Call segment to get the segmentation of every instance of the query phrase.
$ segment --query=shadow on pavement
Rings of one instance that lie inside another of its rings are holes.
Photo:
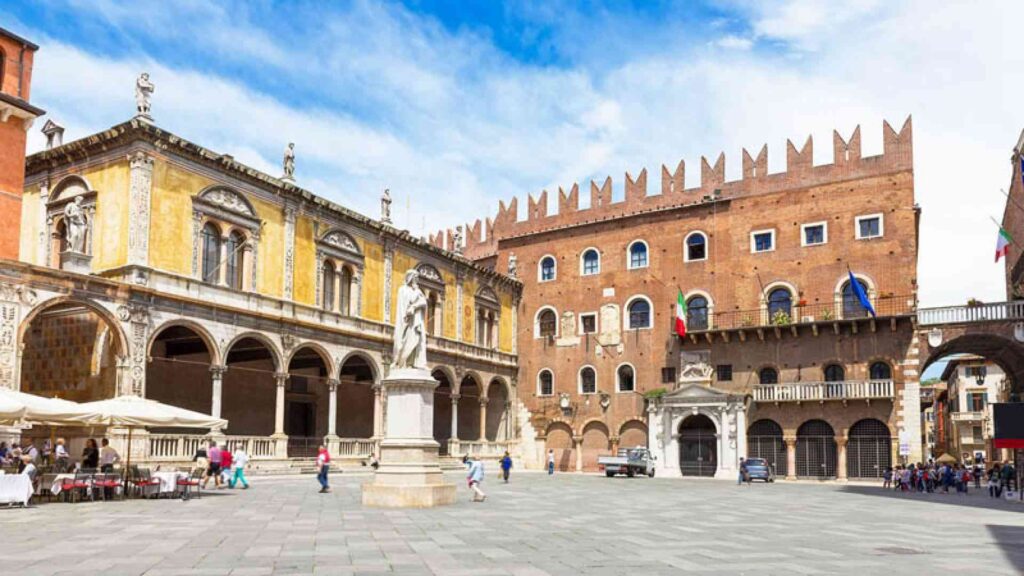
[[[996,543],[1012,566],[1016,568],[1019,573],[1024,573],[1024,527],[1020,526],[992,525],[986,525]]]
[[[933,493],[905,492],[900,492],[885,488],[870,486],[844,486],[841,492],[884,498],[898,499],[904,501],[919,501],[924,503],[939,504],[1015,512],[1024,512],[1024,505],[1017,501],[1007,501],[1002,498],[990,498],[986,489],[977,490],[972,489],[965,495],[956,493],[954,489],[947,493],[937,491]]]

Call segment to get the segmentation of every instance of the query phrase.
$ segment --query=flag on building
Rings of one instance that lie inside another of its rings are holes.
[[[686,333],[686,313],[687,315],[686,303],[682,292],[679,289],[677,299],[675,326],[676,333],[681,337],[685,337]]]
[[[869,312],[872,317],[876,317],[876,313],[860,281],[857,280],[851,271],[849,271],[849,279],[850,285],[859,302],[865,310]]]
[[[999,261],[1001,257],[1007,256],[1012,239],[1008,232],[1004,228],[1000,227],[997,239],[997,242],[995,258],[995,262]]]

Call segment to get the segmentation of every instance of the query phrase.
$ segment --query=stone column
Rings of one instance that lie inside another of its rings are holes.
[[[350,292],[350,306],[349,315],[356,317],[361,317],[362,311],[362,274],[363,272],[361,267],[355,267],[353,271]]]
[[[294,273],[295,235],[295,228],[297,212],[296,206],[286,205],[284,209],[285,223],[285,242],[284,253],[283,298],[290,301],[293,297]],[[321,269],[317,269],[317,274],[321,273]]]
[[[463,304],[464,300],[463,291],[463,282],[465,274],[461,269],[456,271],[456,303],[455,310],[456,316],[455,320],[456,324],[456,335],[455,340],[460,341],[465,341],[464,336],[463,322],[464,318]]]
[[[574,436],[573,439],[574,443],[574,447],[576,454],[576,461],[575,468],[576,472],[583,472],[583,452],[582,448],[583,438],[582,436]]]
[[[337,392],[340,381],[337,379],[328,379],[327,383],[329,395],[328,420],[328,429],[327,436],[331,439],[337,439],[336,423],[337,415]],[[375,405],[377,396],[375,393]]]
[[[229,237],[227,236],[222,236],[220,240],[220,252],[218,274],[218,284],[222,286],[227,286],[227,262],[228,256],[227,245]]]
[[[508,442],[514,440],[514,429],[512,408],[512,404],[510,401],[506,401],[504,408],[504,424],[505,422],[504,431],[504,440]]]
[[[458,406],[460,395],[455,393],[454,392],[451,396],[452,409],[451,407],[451,439],[458,439]]]
[[[152,183],[153,159],[140,150],[128,156],[130,168],[128,258],[129,265],[148,266],[148,245],[150,222],[150,202]]]
[[[745,408],[741,407],[737,409],[736,416],[736,433],[737,453],[738,457],[742,457],[746,458],[748,454],[747,437],[747,425],[746,412]]]
[[[394,250],[393,245],[390,241],[386,241],[384,251],[384,284],[382,293],[384,316],[384,323],[389,324],[393,322],[391,313],[392,295],[393,273],[393,264]]]
[[[219,365],[211,365],[210,368],[212,383],[212,395],[211,410],[210,414],[215,418],[220,418],[222,413],[222,381],[224,373],[227,371],[227,367]]]
[[[618,453],[620,441],[620,437],[616,435],[612,435],[609,439],[610,443],[610,450],[613,455],[617,455]]]
[[[787,471],[786,480],[796,480],[796,443],[797,441],[795,437],[788,436],[783,438],[786,445]]]
[[[374,437],[379,439],[383,437],[384,433],[383,400],[383,392],[380,383],[373,384],[374,398],[374,406],[373,421]]]
[[[486,434],[487,416],[488,400],[487,396],[479,399],[480,411],[479,434],[479,441],[483,442],[487,441]]]
[[[331,311],[345,313],[341,310],[342,304],[342,292],[341,287],[342,271],[342,267],[335,267],[335,273],[333,276],[332,280],[334,284],[333,290],[334,298],[331,304]]]
[[[838,435],[834,438],[837,445],[837,481],[847,481],[848,476],[847,465],[847,438],[843,435]]]
[[[276,393],[275,411],[274,434],[275,437],[282,437],[286,438],[284,431],[285,401],[285,393],[286,385],[289,375],[288,373],[275,373]]]

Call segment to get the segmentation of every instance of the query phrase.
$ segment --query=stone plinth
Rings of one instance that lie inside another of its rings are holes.
[[[456,485],[445,483],[438,459],[438,443],[433,440],[433,397],[437,382],[428,372],[419,370],[402,370],[393,372],[382,383],[388,409],[385,435],[380,444],[380,466],[372,482],[364,485],[362,495],[364,505],[377,507],[412,508],[424,508],[455,503]]]
[[[78,252],[68,251],[60,252],[60,266],[62,270],[82,274],[91,274],[91,262],[92,256]]]

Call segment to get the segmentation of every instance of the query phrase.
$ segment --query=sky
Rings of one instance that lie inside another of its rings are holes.
[[[527,195],[569,186],[610,175],[621,198],[624,174],[685,161],[690,167],[687,188],[699,185],[699,158],[725,152],[727,179],[739,179],[742,148],[756,151],[767,142],[770,173],[785,170],[785,141],[815,137],[815,164],[830,164],[832,129],[847,137],[861,125],[864,156],[882,153],[882,120],[898,128],[913,115],[916,200],[922,208],[918,274],[922,307],[1004,299],[1003,266],[993,263],[997,229],[1011,175],[1009,157],[1024,125],[1024,54],[1018,42],[1024,2],[753,0],[566,2],[562,1],[412,0],[404,3],[352,2],[25,0],[0,4],[0,25],[39,44],[31,100],[67,129],[65,142],[86,136],[133,117],[135,76],[147,70],[156,86],[151,110],[158,126],[276,176],[286,143],[296,142],[297,185],[376,218],[381,190],[391,188],[396,225],[421,235],[495,214],[498,201],[518,196],[523,218]],[[30,134],[30,152],[42,149],[45,140],[36,128]]]

